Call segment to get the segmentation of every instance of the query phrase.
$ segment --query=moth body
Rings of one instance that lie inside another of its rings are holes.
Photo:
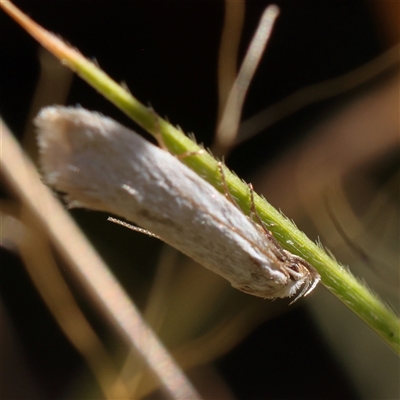
[[[202,179],[172,155],[148,142],[137,134],[111,119],[85,109],[53,106],[43,109],[36,118],[41,166],[47,182],[59,191],[66,193],[66,198],[70,207],[82,207],[107,212],[133,222],[155,234],[164,241],[226,279],[237,289],[263,298],[290,297],[302,289],[299,296],[309,293],[319,281],[318,275],[304,260],[276,247],[261,227],[252,221],[213,187]]]

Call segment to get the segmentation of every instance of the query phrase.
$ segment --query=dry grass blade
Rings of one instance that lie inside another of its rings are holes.
[[[267,43],[272,31],[275,21],[279,14],[279,8],[274,5],[267,7],[262,16],[258,27],[247,52],[236,79],[233,84],[226,101],[225,109],[218,128],[214,144],[212,149],[216,156],[225,155],[234,144],[237,134],[245,97],[251,81],[265,49]]]
[[[41,182],[39,177],[30,161],[24,156],[22,151],[5,126],[1,125],[3,153],[1,161],[1,167],[4,175],[10,187],[32,216],[36,223],[49,234],[53,243],[68,263],[72,272],[76,275],[88,294],[132,349],[140,354],[150,368],[157,376],[163,386],[163,390],[173,398],[199,398],[197,393],[178,366],[174,362],[152,331],[142,319],[137,309],[111,274],[107,267],[76,226],[50,192]]]

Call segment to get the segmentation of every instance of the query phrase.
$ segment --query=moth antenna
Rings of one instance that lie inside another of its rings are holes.
[[[118,224],[132,230],[146,235],[152,237],[162,240],[160,237],[147,230],[128,223],[124,221],[112,217],[108,217],[107,220],[114,223]]]

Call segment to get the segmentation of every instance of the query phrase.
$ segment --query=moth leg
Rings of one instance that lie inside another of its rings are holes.
[[[160,148],[164,150],[169,152],[169,151],[162,136],[161,131],[159,119],[160,118],[158,114],[155,111],[152,106],[149,106],[148,109],[153,115],[154,117],[154,134]]]
[[[192,151],[188,151],[174,156],[180,160],[188,157],[201,155],[204,154],[205,150],[203,149],[199,149],[201,150]]]
[[[283,261],[286,261],[286,255],[282,247],[273,235],[271,231],[268,230],[264,223],[261,219],[257,211],[255,206],[254,195],[254,191],[253,187],[251,183],[248,184],[250,195],[251,204],[250,213],[250,219],[255,222],[261,227],[268,239],[274,246],[276,256]]]
[[[231,194],[227,185],[225,174],[223,170],[222,162],[220,160],[218,163],[218,169],[220,173],[222,186],[224,190],[224,194],[228,201],[229,201],[234,205],[240,210],[241,210],[239,206],[236,201]]]
[[[312,292],[320,281],[321,278],[318,272],[307,262],[302,258],[284,250],[288,260],[288,264],[286,267],[286,272],[296,280],[303,280],[304,284],[300,293],[296,297],[290,304],[292,304],[300,298],[306,296]]]
[[[285,251],[285,252],[290,254],[290,258],[303,268],[306,269],[309,277],[310,283],[310,287],[306,292],[304,295],[305,296],[312,292],[318,283],[320,282],[321,278],[320,274],[316,271],[314,267],[310,265],[307,261],[302,258],[287,251]]]

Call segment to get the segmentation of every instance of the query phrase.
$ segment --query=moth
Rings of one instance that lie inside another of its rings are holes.
[[[296,296],[295,300],[310,293],[320,281],[318,273],[305,260],[283,249],[264,226],[246,215],[234,204],[171,154],[147,141],[133,131],[98,113],[79,108],[52,106],[41,110],[35,120],[38,136],[41,167],[47,183],[65,194],[69,207],[80,207],[107,212],[130,221],[155,234],[165,242],[229,281],[232,286],[246,293],[265,298],[279,298]]]

